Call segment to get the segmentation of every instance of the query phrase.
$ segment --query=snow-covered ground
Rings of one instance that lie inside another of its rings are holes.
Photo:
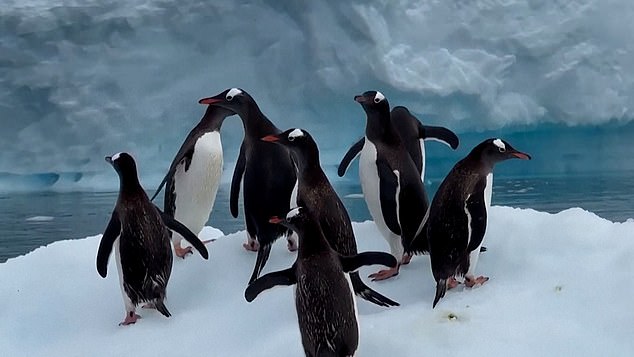
[[[490,249],[479,260],[478,272],[492,277],[484,286],[470,290],[460,287],[451,292],[433,309],[434,284],[427,256],[417,257],[396,278],[385,282],[368,284],[402,304],[399,308],[384,309],[359,300],[361,334],[358,356],[627,356],[634,352],[634,283],[634,220],[616,224],[576,207],[554,215],[541,212],[493,206],[485,245]],[[205,262],[199,255],[175,262],[168,290],[167,305],[173,315],[169,320],[152,310],[141,310],[142,319],[133,326],[119,327],[124,314],[114,259],[110,261],[108,278],[102,280],[95,270],[95,258],[100,236],[57,242],[0,265],[0,351],[2,356],[297,356],[302,354],[291,287],[278,288],[265,292],[249,305],[242,295],[256,256],[243,250],[244,232],[224,236],[219,230],[205,228],[203,238],[218,237],[210,246],[210,260]],[[387,246],[370,221],[354,225],[360,250],[387,250]],[[289,267],[294,258],[282,241],[274,246],[266,271]],[[369,267],[361,271],[365,276],[379,267]]]

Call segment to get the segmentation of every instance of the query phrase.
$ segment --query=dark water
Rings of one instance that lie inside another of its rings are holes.
[[[117,192],[97,193],[82,192],[66,193],[49,193],[0,194],[0,262],[26,253],[36,248],[58,240],[81,238],[92,235],[100,234],[106,226],[116,199]],[[612,221],[623,221],[634,216],[634,173],[622,173],[612,175],[594,176],[513,178],[496,176],[494,184],[493,204],[534,209],[553,213],[572,207],[582,207]],[[239,218],[235,219],[230,215],[228,205],[228,185],[223,185],[220,189],[212,215],[208,224],[218,228],[227,233],[243,230],[242,208]],[[334,183],[336,189],[342,198],[354,222],[370,219],[364,200],[360,195],[361,190],[358,183],[350,181],[339,181]],[[430,195],[436,190],[441,180],[434,180],[426,182]]]

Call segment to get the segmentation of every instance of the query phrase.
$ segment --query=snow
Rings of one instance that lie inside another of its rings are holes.
[[[478,273],[492,277],[485,285],[468,291],[461,287],[447,293],[435,309],[430,308],[435,288],[427,256],[415,257],[410,265],[403,267],[399,276],[386,282],[368,284],[402,304],[399,308],[384,309],[359,299],[360,329],[359,356],[503,356],[626,356],[634,350],[634,311],[631,306],[634,289],[631,279],[634,269],[634,220],[616,224],[576,207],[554,215],[527,209],[493,206],[485,245],[490,249],[479,258]],[[243,250],[244,231],[226,235],[207,226],[200,236],[218,239],[209,245],[210,259],[206,261],[196,255],[184,261],[176,259],[168,288],[168,307],[174,316],[168,319],[154,311],[139,309],[143,318],[134,325],[126,327],[117,326],[124,314],[114,259],[110,261],[107,279],[99,278],[95,268],[95,258],[100,236],[56,242],[0,265],[0,280],[3,284],[0,300],[0,345],[4,356],[175,356],[297,356],[302,354],[291,287],[280,287],[265,292],[249,305],[242,295],[256,256]],[[387,250],[372,221],[353,224],[361,250]],[[266,272],[289,267],[294,258],[283,242],[275,245]],[[362,269],[362,276],[374,271],[378,266]]]

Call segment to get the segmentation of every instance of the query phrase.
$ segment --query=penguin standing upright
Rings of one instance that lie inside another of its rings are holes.
[[[349,278],[345,273],[354,271],[364,265],[380,264],[392,267],[397,265],[396,260],[387,253],[377,252],[366,252],[351,256],[343,256],[334,251],[329,245],[324,236],[320,224],[306,207],[298,207],[288,212],[286,219],[272,218],[271,222],[276,222],[296,231],[299,236],[299,250],[295,263],[288,269],[266,274],[249,285],[245,291],[245,297],[248,302],[252,301],[263,291],[278,285],[296,285],[295,294],[296,308],[302,343],[306,356],[353,356],[358,346],[359,332],[356,303]]]
[[[120,189],[118,199],[110,220],[100,242],[96,260],[97,271],[102,277],[106,277],[108,260],[114,244],[120,283],[126,311],[125,319],[120,325],[134,324],[139,317],[135,312],[138,303],[146,302],[168,318],[170,314],[164,304],[166,289],[172,267],[172,254],[169,241],[168,228],[172,229],[179,233],[195,247],[205,259],[208,259],[208,253],[203,243],[182,224],[160,210],[150,202],[138,180],[136,166],[133,157],[126,153],[120,153],[105,158],[117,171],[120,181]]]
[[[164,212],[170,216],[181,222],[193,232],[198,235],[208,220],[213,207],[220,182],[223,168],[223,152],[220,135],[220,128],[225,118],[235,114],[231,111],[220,107],[208,106],[204,115],[200,121],[189,133],[172,162],[168,171],[152,198],[152,200],[158,195],[165,184]],[[178,233],[171,233],[175,254],[183,259],[187,254],[192,252],[191,247],[181,248],[182,236]]]
[[[263,141],[276,143],[285,146],[290,152],[297,170],[298,188],[296,205],[305,207],[311,211],[321,226],[325,237],[332,248],[341,255],[352,255],[357,254],[357,246],[350,218],[343,204],[320,166],[319,151],[317,146],[311,135],[305,130],[295,128],[276,135],[270,135],[262,138]],[[373,290],[363,283],[358,272],[351,272],[350,277],[355,293],[368,301],[381,306],[398,306],[399,304]]]
[[[490,202],[487,196],[491,189],[491,176],[494,165],[501,161],[514,158],[530,160],[530,156],[515,149],[506,141],[499,139],[488,139],[479,144],[463,159],[457,163],[442,182],[432,201],[426,225],[429,243],[432,272],[437,284],[433,308],[444,295],[447,289],[455,287],[459,282],[454,278],[465,276],[465,286],[469,287],[486,282],[489,278],[483,276],[475,277],[475,268],[486,229]]]
[[[261,137],[281,132],[261,111],[252,97],[242,89],[230,88],[213,97],[201,99],[199,103],[225,108],[239,115],[242,120],[245,132],[231,183],[230,202],[230,211],[235,218],[238,214],[238,200],[241,182],[243,182],[244,211],[248,241],[244,246],[249,250],[258,250],[255,266],[249,282],[255,280],[261,272],[268,259],[272,243],[281,236],[290,237],[291,231],[284,226],[272,224],[268,221],[271,216],[280,216],[289,211],[293,189],[296,183],[296,172],[289,153],[283,146],[271,145],[260,140]]]
[[[369,91],[355,97],[355,101],[361,104],[367,116],[364,144],[360,154],[359,169],[360,180],[365,201],[378,229],[390,246],[391,251],[401,266],[404,250],[422,230],[422,225],[428,206],[428,199],[419,172],[390,119],[389,103],[382,93],[375,91]],[[381,271],[370,276],[375,280],[382,280],[398,274],[398,266],[393,269]]]
[[[423,125],[405,106],[395,106],[390,113],[390,118],[393,125],[400,137],[403,144],[411,156],[422,179],[425,179],[425,141],[429,140],[443,143],[455,150],[459,144],[459,139],[453,132],[448,129],[443,127]],[[365,136],[351,146],[342,159],[338,167],[338,176],[343,177],[350,163],[360,152],[363,147],[365,140]]]

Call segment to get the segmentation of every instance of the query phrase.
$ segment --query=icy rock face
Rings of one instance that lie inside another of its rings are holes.
[[[103,155],[124,150],[135,153],[142,173],[162,174],[189,129],[197,122],[204,110],[195,101],[237,85],[251,92],[268,116],[280,127],[300,126],[312,132],[322,148],[336,157],[350,141],[362,135],[363,113],[352,100],[353,95],[368,89],[380,89],[395,104],[407,105],[416,113],[461,132],[554,122],[568,125],[604,123],[611,120],[628,121],[633,118],[634,93],[633,46],[629,36],[634,32],[634,1],[529,1],[497,0],[465,1],[377,0],[355,1],[217,1],[185,0],[176,2],[152,0],[79,1],[5,0],[0,8],[0,173],[25,174],[48,172],[104,173]],[[228,118],[224,137],[228,162],[234,161],[242,130],[237,118]]]

